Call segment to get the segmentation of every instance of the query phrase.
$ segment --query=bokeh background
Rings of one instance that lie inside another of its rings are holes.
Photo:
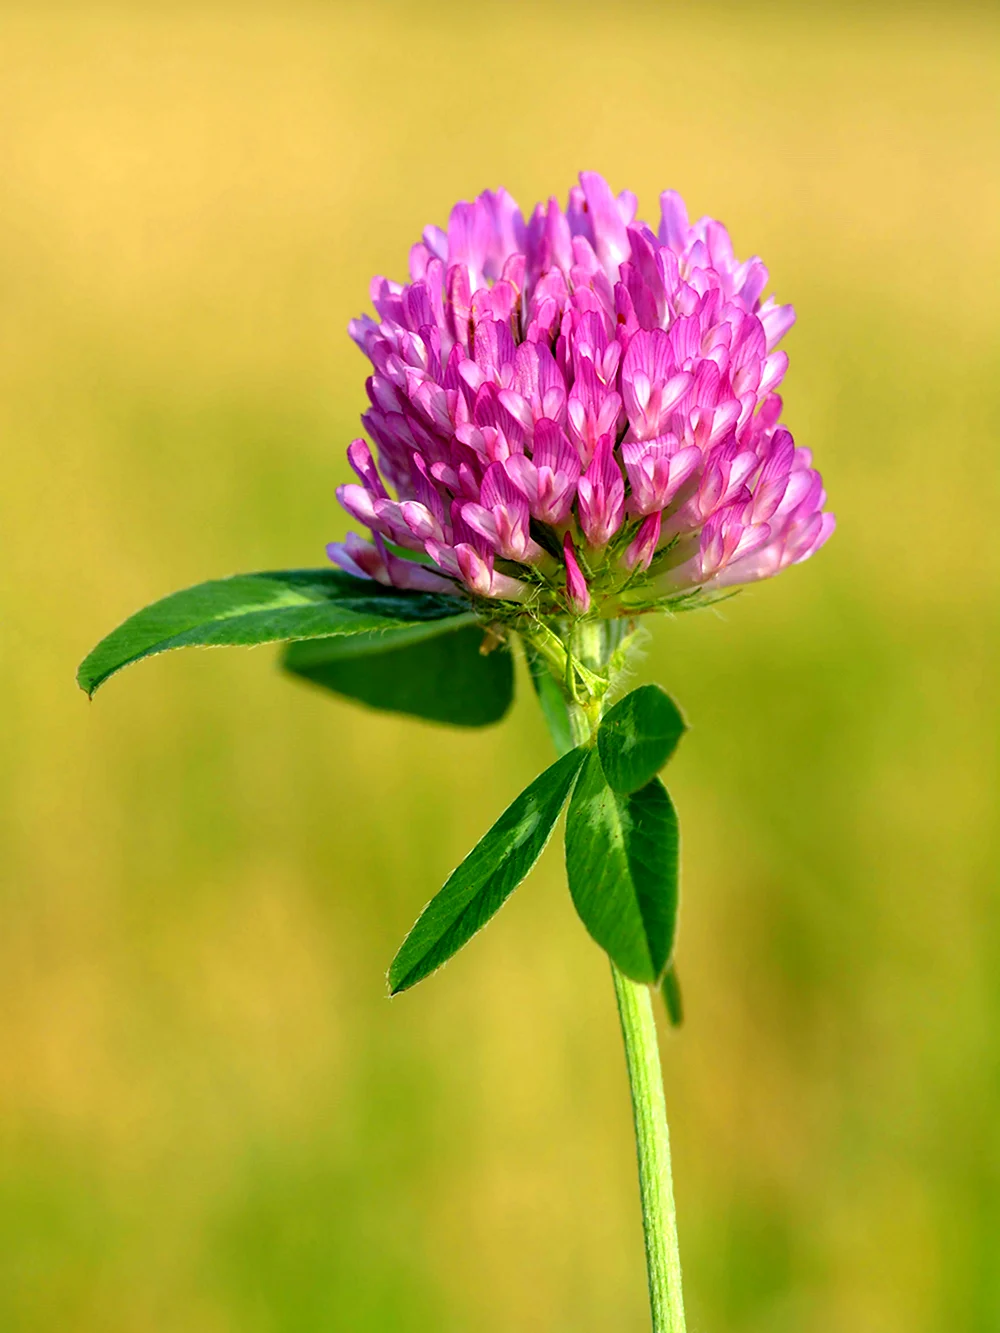
[[[33,4],[0,9],[0,782],[0,1328],[16,1333],[640,1332],[647,1318],[628,1098],[607,966],[574,917],[554,848],[493,925],[437,978],[389,1004],[383,971],[418,908],[549,754],[528,690],[498,729],[463,734],[358,711],[277,675],[272,651],[174,654],[126,673],[89,706],[72,681],[78,659],[129,611],[179,586],[239,570],[322,564],[324,543],[344,530],[334,495],[363,398],[364,363],[344,333],[375,272],[403,275],[409,243],[457,199],[504,182],[527,208],[590,165],[637,191],[646,217],[667,184],[730,225],[739,252],[764,255],[777,293],[798,307],[785,416],[822,467],[841,528],[817,560],[720,608],[658,626],[640,675],[666,683],[693,722],[670,776],[685,830],[681,964],[689,1022],[662,1040],[693,1333],[995,1333],[1000,1326],[1000,911],[998,815],[999,27],[995,8],[941,5],[203,4]]]

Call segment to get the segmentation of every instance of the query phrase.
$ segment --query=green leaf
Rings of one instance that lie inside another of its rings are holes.
[[[647,785],[669,760],[686,728],[686,724],[676,704],[658,685],[650,684],[638,688],[624,697],[605,715],[598,732],[598,748],[605,775],[611,787],[619,793],[633,793]]]
[[[254,645],[271,641],[314,638],[391,629],[410,624],[451,618],[459,624],[473,620],[464,603],[452,598],[388,588],[335,570],[321,569],[255,573],[205,583],[166,597],[132,616],[99,643],[80,666],[77,683],[90,695],[115,672],[133,662],[156,653],[183,646]]]
[[[454,630],[449,619],[385,631],[290,643],[282,659],[285,669],[335,693],[379,709],[459,726],[476,727],[491,724],[503,717],[512,702],[514,687],[513,661],[510,651],[502,645],[485,655],[481,652],[484,631],[473,624]]]
[[[608,784],[597,751],[590,752],[574,790],[567,817],[566,857],[569,886],[576,909],[590,934],[626,975],[637,982],[656,983],[671,956],[677,919],[679,834],[676,814],[667,792],[657,777],[633,794],[616,793]]]
[[[451,876],[438,894],[430,901],[407,936],[390,967],[389,984],[392,995],[409,988],[445,963],[492,917],[535,864],[545,846],[588,752],[576,749],[558,760],[521,793]]]
[[[574,743],[567,704],[562,692],[544,659],[526,639],[524,643],[526,657],[534,688],[551,737],[558,753],[562,755],[574,748]]]
[[[679,1027],[683,1024],[684,1013],[682,993],[675,966],[671,961],[664,973],[661,983],[661,990],[670,1023],[674,1027]]]

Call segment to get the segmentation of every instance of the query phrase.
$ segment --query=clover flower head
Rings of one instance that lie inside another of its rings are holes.
[[[736,260],[726,228],[708,217],[691,224],[679,194],[664,192],[657,231],[637,219],[634,194],[614,195],[601,175],[584,171],[564,210],[554,198],[525,218],[503,188],[453,207],[446,230],[429,226],[410,253],[410,282],[375,278],[370,291],[378,320],[363,315],[349,326],[352,336],[373,364],[363,424],[378,453],[357,438],[347,452],[358,481],[338,489],[340,503],[371,535],[329,545],[329,555],[342,569],[397,587],[466,595],[542,615],[620,615],[660,606],[693,605],[725,589],[767,577],[812,555],[834,531],[820,475],[779,419],[787,355],[777,346],[794,321],[793,308],[763,297],[769,274],[760,259]]]

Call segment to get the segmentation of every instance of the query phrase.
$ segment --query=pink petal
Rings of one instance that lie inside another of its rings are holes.
[[[588,586],[577,559],[572,536],[567,532],[564,537],[563,551],[566,566],[567,598],[571,610],[580,615],[586,614],[590,610],[591,600]]]

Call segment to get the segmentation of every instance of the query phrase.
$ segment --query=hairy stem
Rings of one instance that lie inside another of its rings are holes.
[[[633,1110],[653,1333],[684,1333],[685,1325],[675,1208],[672,1184],[670,1146],[651,990],[648,986],[630,981],[611,963],[624,1043]]]

